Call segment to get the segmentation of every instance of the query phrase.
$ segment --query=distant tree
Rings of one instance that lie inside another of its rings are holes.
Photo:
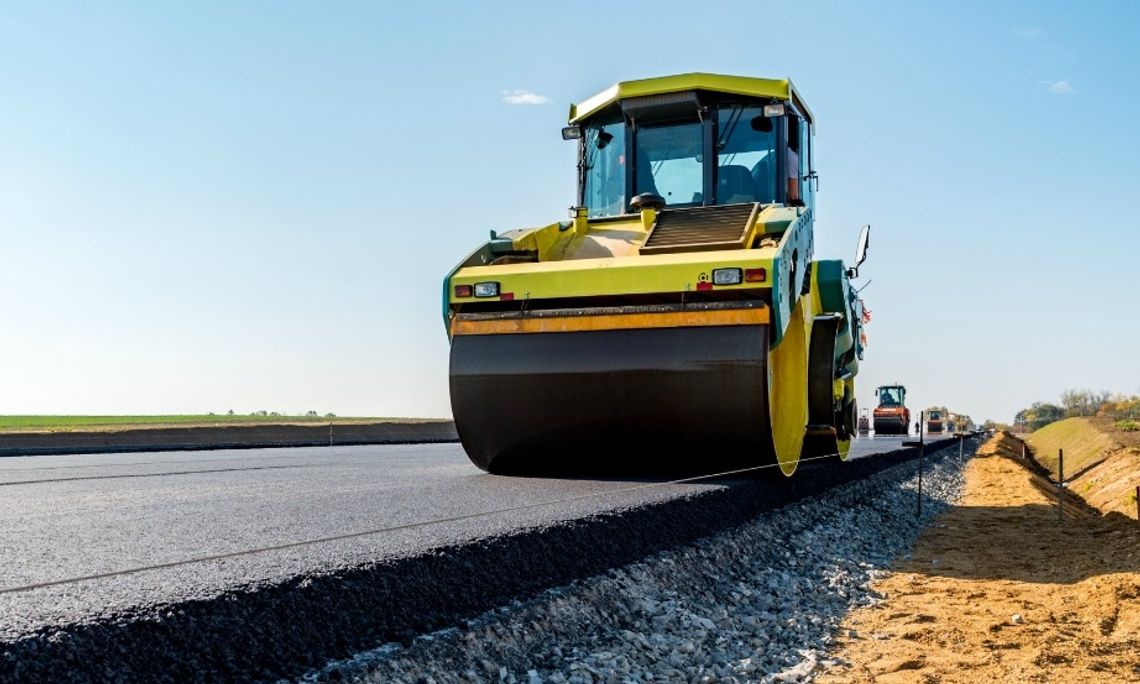
[[[273,411],[269,413],[269,416],[276,417],[280,416],[281,415],[280,413],[276,411]]]
[[[228,409],[227,415],[232,416],[234,415],[234,411],[235,410],[231,409],[229,411]]]
[[[1108,391],[1095,392],[1088,390],[1074,390],[1070,389],[1063,392],[1061,396],[1061,403],[1065,410],[1065,417],[1084,416],[1094,416],[1102,406],[1108,402],[1111,395]]]
[[[336,416],[336,414],[330,412],[330,413],[325,414],[325,417],[328,418],[335,418]]]
[[[215,414],[215,413],[211,411],[207,413],[210,416],[214,416]]]
[[[1065,417],[1065,411],[1063,407],[1048,403],[1036,402],[1032,406],[1019,412],[1015,417],[1015,424],[1024,426],[1032,432]]]
[[[314,410],[308,410],[305,415],[309,417],[317,417],[318,413]]]
[[[1096,415],[1101,418],[1107,418],[1113,420],[1130,420],[1140,417],[1140,396],[1131,396],[1119,394],[1112,397],[1099,407]]]

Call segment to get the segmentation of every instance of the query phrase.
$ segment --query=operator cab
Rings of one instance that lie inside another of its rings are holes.
[[[794,97],[787,100],[743,96],[704,90],[689,91],[620,99],[564,129],[564,137],[579,139],[579,206],[586,206],[589,218],[617,217],[634,212],[634,198],[650,200],[667,208],[753,203],[813,206],[810,112]]]
[[[876,394],[879,398],[879,406],[884,407],[905,406],[905,388],[901,386],[884,386],[876,389]]]

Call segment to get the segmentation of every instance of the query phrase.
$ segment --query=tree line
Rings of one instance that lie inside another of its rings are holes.
[[[1075,390],[1067,390],[1061,395],[1059,404],[1038,401],[1017,413],[1014,420],[1014,425],[1030,431],[1034,431],[1059,420],[1072,417],[1098,417],[1116,421],[1121,429],[1130,429],[1130,424],[1135,424],[1135,420],[1140,418],[1140,396],[1115,394],[1105,391]]]

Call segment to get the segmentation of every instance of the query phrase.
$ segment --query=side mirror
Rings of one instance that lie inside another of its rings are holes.
[[[857,269],[866,259],[869,243],[870,225],[866,225],[862,227],[856,253],[855,263]]]
[[[864,225],[861,230],[853,267],[848,270],[848,274],[850,278],[854,278],[858,277],[858,270],[860,265],[866,260],[869,243],[870,225]]]
[[[565,140],[574,140],[582,138],[582,128],[578,125],[571,125],[562,128],[562,138]]]
[[[766,116],[755,116],[750,121],[750,125],[753,131],[765,133],[770,133],[773,131],[774,127],[772,119]]]

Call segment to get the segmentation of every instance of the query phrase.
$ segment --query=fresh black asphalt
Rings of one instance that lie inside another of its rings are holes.
[[[326,659],[435,629],[541,588],[600,571],[745,519],[762,509],[862,474],[904,455],[813,464],[785,487],[750,478],[645,487],[647,480],[507,478],[484,474],[471,466],[456,443],[225,451],[0,458],[0,679],[102,679],[108,676],[153,679],[277,678],[291,676]],[[899,437],[856,442],[854,457],[899,449]]]

